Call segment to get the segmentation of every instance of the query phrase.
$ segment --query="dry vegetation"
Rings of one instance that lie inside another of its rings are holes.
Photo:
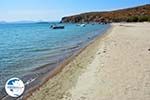
[[[150,4],[145,5],[132,8],[123,9],[114,11],[102,12],[93,12],[85,13],[77,15],[70,16],[66,17],[63,17],[61,22],[67,22],[76,23],[80,22],[78,23],[87,22],[109,22],[107,23],[112,22],[137,22],[150,21]]]

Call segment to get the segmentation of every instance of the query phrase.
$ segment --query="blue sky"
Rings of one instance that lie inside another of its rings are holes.
[[[64,16],[66,16],[80,13],[94,11],[104,11],[113,10],[117,9],[124,8],[141,5],[148,3],[150,3],[150,0],[0,0],[0,21],[12,21],[27,20],[31,20],[36,21],[40,20],[51,21],[58,21]]]

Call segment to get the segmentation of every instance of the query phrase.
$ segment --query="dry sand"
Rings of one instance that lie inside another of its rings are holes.
[[[112,29],[108,31],[109,34],[97,39],[84,50],[72,61],[58,74],[54,77],[46,82],[41,88],[33,93],[27,100],[150,100],[150,23],[122,23],[120,24],[113,24]]]

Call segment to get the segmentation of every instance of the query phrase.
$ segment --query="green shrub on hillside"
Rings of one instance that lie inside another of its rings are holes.
[[[139,23],[140,22],[148,21],[149,20],[149,16],[139,16],[138,19]]]
[[[148,19],[148,22],[150,22],[150,16]]]
[[[128,22],[138,22],[138,17],[136,16],[132,16],[128,18],[127,21]]]
[[[150,16],[132,16],[127,18],[127,22],[144,22],[149,21],[150,23]]]

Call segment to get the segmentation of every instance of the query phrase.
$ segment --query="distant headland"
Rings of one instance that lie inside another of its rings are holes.
[[[101,12],[92,12],[84,13],[77,15],[76,15],[65,17],[62,18],[61,23],[81,23],[88,22],[86,23],[93,22],[97,22],[99,23],[104,22],[108,23],[115,22],[138,22],[149,21],[150,23],[150,4],[146,4],[146,5],[139,6],[131,8],[117,10],[113,11]]]

